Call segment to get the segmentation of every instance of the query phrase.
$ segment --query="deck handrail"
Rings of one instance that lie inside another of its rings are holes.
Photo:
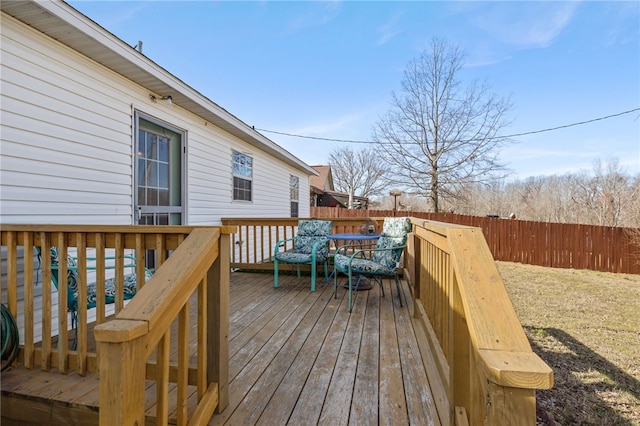
[[[177,402],[177,424],[205,424],[215,411],[223,409],[228,404],[228,298],[229,294],[228,237],[221,237],[220,229],[194,229],[156,272],[147,284],[113,320],[96,327],[95,334],[99,352],[100,390],[100,424],[143,424],[145,417],[145,395],[146,359],[156,350],[157,424],[168,423],[168,394],[170,370],[170,336],[172,323],[178,318]],[[189,349],[190,298],[197,292],[198,315],[197,364],[195,381],[190,380]],[[197,385],[198,405],[191,417],[187,416],[188,384]],[[111,371],[114,365],[122,366],[115,371]]]
[[[448,224],[412,218],[414,238],[407,252],[408,274],[414,290],[414,311],[416,331],[422,330],[422,344],[432,359],[426,364],[435,366],[428,372],[442,424],[454,424],[453,418],[467,418],[470,424],[513,425],[534,425],[536,417],[535,389],[549,389],[553,384],[553,372],[533,351],[523,330],[480,228]]]

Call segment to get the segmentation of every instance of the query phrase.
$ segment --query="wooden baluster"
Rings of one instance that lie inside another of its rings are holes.
[[[257,235],[257,226],[253,225],[252,227],[253,233],[252,231],[253,236],[253,240],[251,245],[253,246],[253,263],[259,263],[257,248],[258,244],[257,243],[258,240]]]
[[[115,249],[115,312],[116,314],[120,312],[124,306],[124,236],[120,233],[115,234],[115,241],[114,245]],[[104,304],[104,298],[102,302]]]
[[[249,236],[249,231],[248,226],[243,226],[242,229],[244,229],[244,236],[243,240],[245,252],[243,260],[243,263],[250,263],[250,257],[249,255],[250,251]]]
[[[274,227],[270,226],[269,225],[268,232],[268,256],[269,262],[273,262],[273,260],[274,244],[278,241],[274,241],[272,233]],[[277,226],[276,229],[277,231]]]
[[[177,390],[177,421],[178,425],[186,425],[188,420],[187,411],[187,395],[189,364],[189,330],[190,298],[185,304],[179,314],[178,321],[178,367]]]
[[[16,232],[11,231],[7,233],[7,303],[7,307],[14,319],[18,320],[17,303],[17,278],[18,272],[17,257],[17,236]]]
[[[24,365],[28,368],[33,368],[34,364],[34,269],[33,258],[34,254],[33,249],[33,234],[29,231],[25,231],[23,234],[24,258]]]
[[[146,282],[145,263],[144,234],[137,233],[135,236],[135,249],[136,267],[135,271],[137,284],[136,291],[140,291]]]
[[[7,272],[8,276],[7,300],[8,308],[14,318],[17,318],[17,277],[18,273],[17,262],[17,237],[16,232],[11,231],[7,233]]]
[[[260,232],[260,255],[259,259],[255,259],[256,264],[257,263],[264,263],[265,259],[265,254],[264,250],[265,244],[264,238],[265,232],[265,227],[263,226],[259,226]],[[266,256],[268,257],[269,253],[267,252]]]
[[[168,395],[169,373],[170,338],[170,328],[160,340],[156,349],[156,360],[157,364],[156,369],[156,424],[160,425],[164,425],[168,423]]]
[[[166,243],[163,234],[156,234],[155,253],[155,260],[156,262],[155,267],[157,271],[166,259]]]
[[[58,346],[58,363],[57,367],[60,373],[68,373],[68,293],[69,291],[67,282],[68,268],[68,250],[65,232],[59,232],[57,236],[58,264]]]
[[[95,238],[96,260],[95,264],[96,272],[96,320],[97,324],[101,324],[105,322],[106,313],[105,296],[106,265],[105,254],[105,236],[101,233],[96,233]]]
[[[86,374],[87,367],[86,363],[87,351],[87,341],[88,333],[87,328],[88,324],[87,309],[87,277],[86,234],[82,233],[76,233],[77,261],[78,291],[78,319],[76,331],[76,338],[78,361],[78,372],[82,375]]]
[[[40,236],[41,259],[42,281],[42,333],[41,356],[41,369],[47,372],[51,367],[51,360],[52,344],[51,340],[52,328],[52,308],[51,271],[50,234],[41,231]]]
[[[203,397],[207,387],[207,377],[206,373],[207,359],[207,289],[207,276],[205,276],[198,287],[198,291],[197,332],[197,338],[198,342],[197,347],[197,383],[198,401]]]

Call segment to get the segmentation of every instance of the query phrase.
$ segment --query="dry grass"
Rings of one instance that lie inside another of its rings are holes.
[[[533,350],[554,369],[554,389],[537,392],[538,402],[562,425],[640,425],[640,275],[615,274],[580,270],[555,269],[503,262],[498,262],[498,266],[519,317],[531,342]]]

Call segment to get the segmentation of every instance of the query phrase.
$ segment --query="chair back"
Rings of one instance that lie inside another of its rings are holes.
[[[294,238],[294,247],[293,251],[296,253],[311,254],[314,244],[318,241],[322,242],[320,243],[316,251],[316,260],[323,260],[328,257],[329,249],[329,240],[328,236],[331,234],[332,226],[332,221],[318,220],[313,220],[300,220],[298,223],[298,230],[296,235]]]
[[[372,255],[372,261],[384,265],[389,268],[395,270],[397,266],[407,241],[407,235],[411,230],[411,222],[409,217],[394,217],[384,219],[381,235],[376,244],[376,249],[388,249],[398,247],[396,250],[375,251]]]

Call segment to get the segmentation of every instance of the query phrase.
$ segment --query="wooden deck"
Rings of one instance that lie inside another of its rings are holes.
[[[282,275],[279,289],[273,289],[273,276],[269,274],[235,272],[231,274],[229,347],[230,402],[222,414],[212,416],[210,425],[260,424],[271,425],[296,424],[402,424],[440,425],[411,322],[411,306],[400,307],[398,295],[393,281],[385,281],[385,297],[381,297],[380,288],[375,284],[372,290],[358,292],[352,314],[347,313],[346,290],[339,288],[337,300],[332,297],[332,285],[318,284],[316,293],[309,292],[309,277],[298,280],[294,275]],[[97,380],[95,376],[63,375],[18,367],[2,373],[3,425],[6,415],[22,412],[30,415],[18,424],[27,424],[28,417],[38,424],[76,424],[97,423]],[[147,407],[147,423],[154,424],[153,407]],[[403,282],[403,301],[409,299],[409,287]]]

